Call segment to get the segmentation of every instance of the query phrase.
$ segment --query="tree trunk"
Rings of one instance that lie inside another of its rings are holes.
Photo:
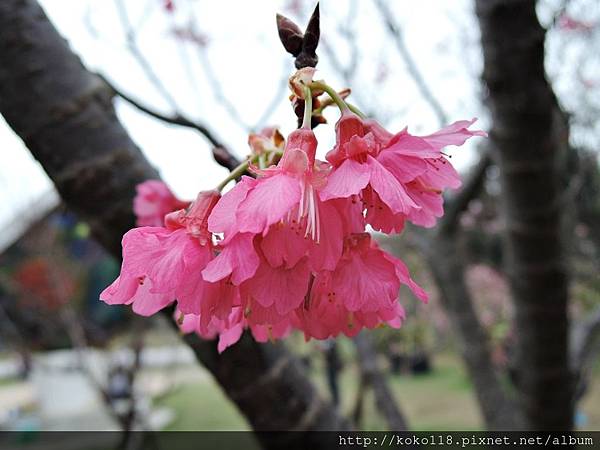
[[[482,326],[476,313],[471,296],[464,279],[465,269],[461,255],[460,236],[454,233],[440,235],[433,238],[428,260],[433,276],[440,291],[441,302],[459,339],[463,360],[474,386],[475,393],[487,428],[491,430],[507,430],[520,428],[519,412],[503,387],[499,375],[494,367],[491,356],[488,334]]]
[[[15,132],[19,135],[52,180],[66,204],[91,226],[93,234],[108,251],[117,257],[121,254],[120,242],[123,234],[134,225],[132,202],[136,184],[150,178],[159,178],[156,170],[151,167],[119,122],[112,107],[110,90],[96,77],[86,70],[54,28],[35,0],[1,0],[0,5],[0,112]],[[294,359],[282,345],[259,345],[246,335],[237,345],[218,356],[214,342],[203,342],[191,334],[185,340],[254,427],[258,430],[286,430],[311,431],[331,429],[349,429],[349,424],[337,414],[331,404],[321,399]],[[310,433],[293,435],[293,439],[304,440],[310,437]],[[313,442],[310,448],[319,448],[319,442]],[[268,447],[273,443],[267,439],[264,444]]]
[[[515,304],[517,341],[517,386],[528,429],[570,430],[573,425],[573,380],[568,357],[568,278],[561,234],[561,194],[560,183],[568,131],[553,92],[545,77],[544,64],[544,31],[537,19],[534,0],[476,0],[476,9],[481,31],[484,59],[483,78],[487,86],[488,100],[493,120],[490,138],[501,173],[504,215],[506,219],[507,271]]]
[[[426,251],[428,264],[439,289],[441,303],[449,317],[455,333],[458,336],[464,363],[473,383],[476,396],[487,428],[491,430],[504,430],[517,429],[522,426],[522,420],[514,402],[502,384],[499,374],[492,361],[488,334],[477,316],[472,296],[465,282],[466,269],[460,222],[460,216],[468,207],[470,201],[477,197],[484,187],[486,173],[491,163],[490,153],[487,147],[482,149],[480,160],[465,181],[461,190],[452,198],[446,201],[445,214],[438,224],[436,231],[430,238]]]

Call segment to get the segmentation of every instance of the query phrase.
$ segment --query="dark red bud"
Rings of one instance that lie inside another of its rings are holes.
[[[298,56],[302,50],[303,40],[303,34],[299,27],[294,22],[282,15],[277,14],[276,18],[279,37],[286,51],[294,56]]]

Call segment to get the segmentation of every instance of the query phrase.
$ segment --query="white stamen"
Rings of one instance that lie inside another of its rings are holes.
[[[297,226],[300,227],[304,219],[306,219],[306,225],[304,237],[308,237],[310,235],[311,239],[317,243],[320,241],[320,220],[318,208],[318,200],[316,197],[317,193],[315,191],[313,186],[309,184],[307,185],[305,181],[301,181],[301,197],[298,204],[297,217]],[[287,223],[291,222],[292,213],[288,211],[287,219],[286,217]]]
[[[307,220],[305,234],[306,238],[309,234],[313,240],[318,243],[320,240],[320,220],[318,208],[318,203],[316,197],[316,193],[312,186],[308,186],[306,194],[304,197],[306,203],[303,207],[304,212],[305,210]]]
[[[304,215],[305,207],[304,209],[305,197],[305,189],[306,189],[304,181],[302,181],[301,186],[301,197],[299,202],[298,215],[298,223],[300,223],[302,218]]]
[[[316,243],[319,243],[320,241],[320,216],[318,206],[315,208],[316,224]],[[315,192],[314,195],[317,195]]]
[[[306,236],[310,233],[313,240],[315,239],[315,232],[314,228],[315,224],[315,211],[314,213],[315,208],[314,201],[314,193],[310,185],[307,198],[308,202],[307,209],[308,216],[307,225],[305,236]]]

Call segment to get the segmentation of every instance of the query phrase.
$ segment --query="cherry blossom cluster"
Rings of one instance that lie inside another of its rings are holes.
[[[214,191],[200,192],[191,205],[176,199],[162,182],[148,181],[139,185],[134,207],[139,226],[126,233],[123,239],[123,261],[120,275],[99,297],[108,304],[131,304],[135,313],[148,316],[176,302],[175,316],[184,332],[195,332],[206,338],[219,337],[219,352],[236,342],[247,328],[259,342],[280,338],[297,328],[307,338],[324,339],[342,334],[352,337],[362,329],[386,325],[399,328],[405,315],[398,299],[400,285],[406,285],[420,301],[427,302],[427,293],[413,281],[404,262],[381,249],[366,230],[373,229],[387,234],[400,233],[407,222],[430,228],[443,213],[443,190],[461,186],[460,178],[442,151],[447,145],[462,145],[469,137],[486,135],[481,131],[468,130],[475,120],[457,122],[430,135],[414,136],[405,129],[394,134],[352,108],[323,83],[304,80],[296,97],[305,101],[305,123],[285,139],[273,128],[250,137],[251,157]],[[342,114],[336,125],[336,143],[323,161],[316,159],[317,139],[310,127],[314,92],[326,91],[339,106]],[[220,190],[248,169],[252,176],[243,176],[233,188],[221,196]]]

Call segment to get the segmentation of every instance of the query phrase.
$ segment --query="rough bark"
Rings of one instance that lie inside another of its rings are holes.
[[[19,135],[52,180],[66,204],[88,223],[99,242],[115,256],[120,257],[120,238],[134,223],[131,207],[136,184],[146,179],[159,177],[156,170],[151,167],[119,122],[112,107],[110,90],[84,68],[48,20],[40,6],[34,0],[3,0],[0,4],[0,112],[15,132]],[[246,337],[236,346],[218,356],[214,342],[202,342],[194,336],[187,336],[186,341],[251,423],[258,430],[302,430],[349,429],[348,423],[337,414],[332,405],[320,398],[293,358],[282,345],[261,345]],[[306,439],[308,434],[294,434],[295,439]],[[319,442],[313,442],[310,448],[319,448]],[[272,441],[265,440],[266,447],[272,446]]]
[[[516,312],[517,356],[517,386],[528,429],[570,430],[573,424],[573,377],[569,367],[568,348],[568,279],[561,236],[561,192],[560,183],[567,132],[563,117],[544,71],[544,31],[537,19],[534,0],[476,0],[476,10],[481,31],[484,59],[483,79],[487,87],[489,107],[494,121],[490,137],[501,173],[503,208],[507,231],[505,237],[508,260],[507,268]]]

